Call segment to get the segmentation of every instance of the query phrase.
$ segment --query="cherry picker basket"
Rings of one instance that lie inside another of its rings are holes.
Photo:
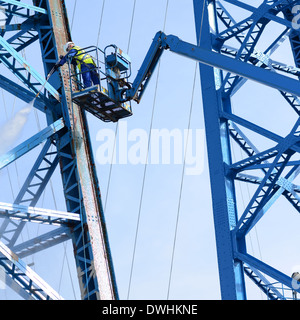
[[[83,48],[84,52],[92,57],[95,63],[95,67],[86,71],[81,71],[77,68],[72,66],[69,59],[69,75],[72,100],[74,102],[98,118],[105,122],[115,122],[121,119],[132,115],[131,102],[121,102],[122,100],[121,94],[123,89],[129,86],[127,79],[129,78],[131,71],[131,64],[130,59],[124,52],[114,45],[109,45],[104,50],[104,51],[94,46]],[[100,83],[89,87],[84,86],[82,77],[85,72],[92,72],[97,75]]]

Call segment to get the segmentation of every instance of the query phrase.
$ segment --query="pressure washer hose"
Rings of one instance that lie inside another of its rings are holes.
[[[55,71],[55,67],[53,67],[49,73],[46,79],[46,80],[39,91],[36,95],[34,99],[36,99],[39,95],[41,92],[45,87],[51,76]]]

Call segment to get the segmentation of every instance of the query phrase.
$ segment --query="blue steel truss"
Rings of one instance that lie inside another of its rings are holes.
[[[85,113],[79,106],[72,103],[70,92],[67,66],[54,74],[46,84],[46,77],[63,52],[63,45],[71,39],[64,0],[36,0],[30,5],[18,0],[0,1],[1,7],[5,9],[6,23],[0,34],[0,60],[23,85],[0,75],[0,87],[26,102],[34,101],[33,106],[44,113],[48,124],[46,128],[4,155],[0,159],[0,169],[4,168],[42,143],[44,145],[22,186],[13,204],[1,203],[0,215],[3,219],[0,228],[0,265],[6,272],[6,283],[11,285],[22,297],[34,299],[63,299],[52,288],[21,260],[21,258],[50,247],[67,240],[72,239],[77,270],[82,299],[117,299],[118,295],[101,201]],[[66,203],[67,212],[61,212],[34,208],[59,164]],[[16,244],[27,221],[57,226],[57,229],[25,242]],[[21,51],[37,41],[40,45],[45,76],[41,74],[22,56]],[[14,24],[13,16],[19,17],[20,23]],[[38,98],[34,96],[42,90]]]
[[[202,49],[216,53],[220,57],[231,57],[233,61],[218,63],[200,64],[200,73],[207,141],[216,239],[221,293],[223,299],[246,299],[245,274],[271,299],[289,299],[298,287],[293,285],[292,275],[287,275],[249,254],[246,245],[249,233],[277,200],[283,196],[299,213],[299,187],[293,182],[299,173],[299,162],[297,158],[299,151],[300,134],[299,105],[299,93],[293,91],[292,87],[282,88],[292,79],[299,80],[299,46],[300,32],[293,28],[293,7],[300,2],[287,0],[273,1],[262,1],[258,7],[253,6],[251,2],[234,0],[194,0],[195,21],[198,44]],[[278,89],[285,100],[295,112],[295,123],[284,138],[275,133],[235,114],[232,108],[232,98],[248,79],[260,78],[261,85],[269,85],[271,77],[280,73],[285,76],[280,83],[276,79],[273,88]],[[244,210],[240,212],[237,205],[236,184],[237,180],[256,186],[256,190]],[[286,40],[290,42],[295,64],[291,66],[271,59],[271,54]],[[281,28],[276,38],[263,52],[257,48],[257,44],[269,23],[277,23]],[[245,128],[275,143],[274,147],[259,151],[251,140],[241,129]],[[232,5],[237,9],[242,9],[247,13],[247,17],[240,21],[234,18],[227,6],[234,12]],[[244,157],[240,161],[233,162],[233,144],[242,150]],[[231,69],[231,63],[240,63],[240,71]],[[258,76],[262,69],[270,73],[262,77]],[[285,288],[285,295],[278,287]],[[262,175],[254,175],[258,170]],[[257,69],[249,70],[251,65]]]

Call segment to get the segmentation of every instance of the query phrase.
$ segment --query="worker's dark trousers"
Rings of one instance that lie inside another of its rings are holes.
[[[91,87],[93,83],[95,85],[101,84],[100,83],[99,76],[96,70],[95,69],[95,65],[91,64],[81,64],[81,70],[83,81],[85,88]]]

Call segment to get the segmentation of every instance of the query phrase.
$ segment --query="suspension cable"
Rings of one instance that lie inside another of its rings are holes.
[[[129,53],[129,51],[131,40],[132,31],[134,19],[135,10],[136,4],[136,0],[134,0],[134,2],[132,14],[130,29],[128,41],[127,53]]]
[[[173,244],[171,262],[170,266],[169,279],[167,293],[167,300],[169,299],[172,276],[174,260],[177,237],[179,220],[180,215],[181,203],[183,186],[186,161],[187,147],[189,139],[190,128],[191,124],[191,118],[192,114],[194,97],[196,78],[197,71],[197,67],[198,63],[196,61],[195,68],[193,84],[191,101],[189,114],[188,125],[188,130],[186,143],[184,155],[184,159],[182,171],[180,188],[178,206],[177,210],[177,214],[175,226],[175,230]],[[202,33],[203,22],[205,5],[205,1],[203,1],[202,14],[200,27],[199,36],[197,40],[197,45],[199,46],[200,44]]]
[[[97,42],[96,47],[98,48],[100,37],[101,28],[102,24],[103,16],[105,4],[105,0],[103,0],[101,12],[101,15],[98,29]]]
[[[152,129],[155,110],[157,93],[158,86],[158,82],[160,71],[160,62],[159,60],[158,66],[158,70],[157,74],[156,81],[152,111],[149,132],[148,143],[144,169],[142,184],[140,199],[137,221],[133,251],[131,266],[127,296],[127,301],[129,298],[130,294],[133,271],[137,243],[138,235],[138,234],[140,223],[141,211],[144,193],[144,190],[146,174],[148,166],[148,159],[151,137],[151,133]],[[168,9],[169,0],[167,0],[165,12],[163,31],[165,31]]]
[[[193,107],[194,96],[195,88],[196,77],[197,71],[197,67],[198,63],[196,61],[195,68],[193,84],[192,95],[189,113],[188,126],[187,136],[185,148],[183,165],[182,169],[181,180],[178,205],[176,221],[172,252],[171,262],[170,266],[169,279],[167,293],[167,300],[169,299],[171,282],[173,269],[174,260],[175,252],[177,237],[179,220],[181,205],[182,193],[183,189],[184,177],[186,161],[187,148],[189,140],[190,129],[191,123],[191,118]]]
[[[74,20],[76,9],[77,4],[77,0],[75,0],[73,12],[72,16],[71,25],[71,31],[72,31]]]

